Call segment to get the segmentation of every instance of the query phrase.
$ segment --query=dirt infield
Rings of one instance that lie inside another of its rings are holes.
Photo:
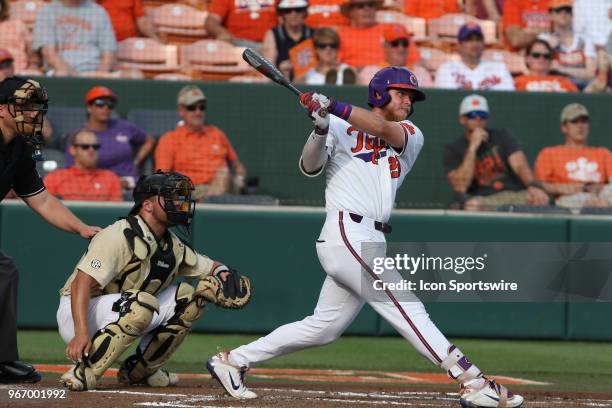
[[[91,408],[144,407],[204,408],[229,407],[252,408],[314,408],[385,407],[458,407],[457,396],[447,385],[422,387],[415,385],[313,382],[251,382],[250,387],[260,395],[259,400],[239,401],[226,396],[216,382],[209,379],[182,378],[179,386],[166,389],[157,389],[146,387],[120,388],[112,378],[105,378],[99,390],[87,392],[70,392],[58,387],[57,375],[47,376],[45,380],[39,384],[24,386],[0,385],[0,407],[36,407]],[[612,394],[588,394],[528,391],[522,392],[528,402],[523,407],[612,407]],[[440,391],[441,388],[449,391]]]

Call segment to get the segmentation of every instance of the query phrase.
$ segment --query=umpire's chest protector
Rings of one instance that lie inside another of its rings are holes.
[[[124,237],[132,253],[132,257],[128,263],[104,289],[105,294],[122,292],[131,289],[137,289],[155,295],[170,286],[182,267],[194,267],[197,262],[197,257],[194,251],[169,230],[164,237],[164,247],[160,246],[151,231],[142,229],[135,217],[130,216],[126,219],[127,225],[123,231]]]

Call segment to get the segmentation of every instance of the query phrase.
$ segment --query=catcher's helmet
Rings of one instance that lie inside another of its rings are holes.
[[[374,75],[369,84],[368,89],[368,105],[371,107],[382,107],[389,103],[391,98],[388,92],[389,88],[395,88],[408,89],[413,91],[414,95],[413,101],[422,101],[426,99],[425,94],[419,89],[416,75],[407,69],[403,67],[392,66],[381,69]]]
[[[138,213],[143,201],[147,198],[154,196],[159,196],[160,204],[166,213],[168,221],[171,226],[176,225],[180,225],[188,227],[192,221],[195,209],[195,202],[192,198],[191,194],[194,189],[193,183],[190,178],[177,172],[164,172],[159,170],[150,175],[144,175],[140,177],[133,191],[133,198],[135,203],[130,212],[130,216]],[[160,202],[163,198],[163,204]]]
[[[4,79],[0,84],[0,104],[7,104],[10,115],[14,118],[18,132],[25,137],[27,142],[38,148],[44,144],[42,137],[42,130],[44,118],[48,108],[48,97],[46,92],[42,86],[36,81],[18,76],[15,76]]]

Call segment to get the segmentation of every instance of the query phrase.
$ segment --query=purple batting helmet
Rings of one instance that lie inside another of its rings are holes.
[[[382,107],[389,103],[391,99],[387,89],[394,88],[407,89],[412,90],[414,96],[413,101],[422,101],[426,98],[424,93],[419,89],[416,75],[407,69],[403,67],[392,66],[381,69],[374,75],[369,84],[368,89],[368,103],[370,107]]]

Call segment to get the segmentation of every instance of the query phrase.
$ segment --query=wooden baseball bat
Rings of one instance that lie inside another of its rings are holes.
[[[284,86],[299,97],[304,93],[295,87],[291,82],[287,80],[277,67],[254,50],[250,48],[246,48],[242,55],[243,59],[251,66],[259,72],[276,83]],[[318,114],[322,117],[326,117],[328,113],[325,108],[321,108]]]

